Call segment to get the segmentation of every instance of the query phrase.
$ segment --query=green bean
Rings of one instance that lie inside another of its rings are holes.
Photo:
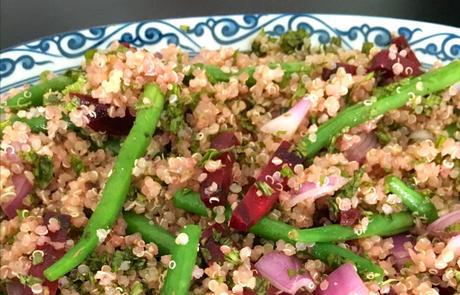
[[[175,240],[173,236],[166,230],[160,226],[154,223],[150,220],[144,216],[130,212],[124,212],[123,217],[127,224],[127,232],[130,234],[136,233],[140,233],[144,241],[149,242],[153,242],[158,246],[159,252],[162,255],[172,253],[175,246]]]
[[[71,249],[60,259],[45,270],[44,275],[48,280],[53,281],[61,277],[85,260],[94,250],[103,239],[104,235],[110,228],[117,218],[125,201],[131,183],[132,171],[135,162],[139,157],[143,156],[154,132],[164,106],[164,98],[158,86],[151,84],[147,84],[144,88],[144,92],[139,100],[143,105],[138,110],[134,124],[123,144],[120,151],[111,174],[103,190],[101,198],[98,205],[90,218],[78,243]]]
[[[186,225],[176,239],[176,246],[172,254],[172,258],[166,276],[164,284],[161,290],[161,294],[166,295],[182,295],[189,294],[189,290],[191,282],[193,269],[196,263],[199,241],[201,234],[201,228],[197,225]]]
[[[195,66],[205,70],[206,75],[209,81],[213,84],[220,82],[228,82],[232,76],[236,76],[237,77],[243,74],[248,74],[247,86],[253,86],[256,82],[253,76],[255,72],[256,68],[255,66],[250,66],[242,69],[236,73],[224,72],[220,67],[212,65],[199,64],[195,64]],[[289,62],[285,63],[274,63],[267,65],[272,69],[280,67],[284,72],[284,77],[289,78],[292,74],[297,73],[302,73],[307,74],[311,72],[311,67],[306,65],[305,66],[305,62]]]
[[[6,101],[6,106],[13,111],[16,111],[29,108],[29,107],[43,105],[43,95],[50,91],[58,91],[64,89],[68,85],[72,84],[74,81],[70,78],[66,76],[58,76],[49,80],[43,81],[16,95]]]
[[[351,262],[355,265],[357,269],[359,274],[364,278],[371,280],[375,280],[378,282],[382,282],[384,277],[384,272],[382,268],[374,263],[370,260],[359,255],[358,255],[351,251],[330,243],[317,243],[311,248],[311,253],[313,257],[320,260],[324,262],[332,267],[337,267],[347,262]]]
[[[403,181],[395,176],[388,176],[385,180],[385,185],[388,190],[392,193],[396,195],[401,198],[402,203],[412,212],[417,215],[425,219],[430,223],[437,219],[438,217],[437,209],[436,208],[428,197],[423,195],[407,186]]]
[[[374,101],[370,100],[350,107],[342,111],[335,117],[329,120],[318,128],[315,140],[310,136],[306,136],[297,144],[296,149],[299,154],[306,158],[312,158],[325,146],[329,144],[336,137],[349,129],[367,121],[377,117],[391,110],[397,109],[405,105],[411,97],[422,96],[445,89],[460,80],[460,61],[456,60],[441,68],[426,73],[418,77],[410,79],[396,88],[395,92],[389,95],[381,97]]]
[[[367,229],[362,234],[357,234],[352,227],[339,225],[335,224],[312,228],[304,229],[300,229],[279,221],[273,220],[267,217],[263,217],[259,222],[250,228],[250,232],[260,237],[270,240],[282,240],[294,244],[298,242],[308,243],[346,241],[375,235],[384,236],[389,236],[409,230],[413,225],[413,220],[411,214],[403,212],[386,216],[377,214],[369,217],[370,220]],[[174,205],[178,208],[191,212],[193,209],[195,214],[206,217],[209,216],[207,209],[203,210],[194,210],[194,206],[204,206],[198,193],[188,190],[187,198],[188,202],[175,202]],[[173,198],[182,197],[180,190]]]
[[[261,237],[265,239],[274,241],[283,240],[290,243],[294,245],[296,242],[290,237],[289,233],[296,229],[296,228],[288,224],[275,220],[271,219],[267,217],[263,217],[263,218],[249,229],[249,231],[257,236]]]
[[[211,216],[211,211],[205,206],[200,197],[199,193],[195,192],[192,190],[186,188],[178,191],[174,194],[173,199],[173,205],[177,208],[179,208],[191,213],[202,216],[207,217]]]
[[[407,231],[413,226],[413,219],[410,213],[402,212],[388,215],[389,216],[376,214],[369,217],[369,223],[366,230],[359,234],[356,233],[353,227],[334,224],[314,228],[302,229],[293,229],[288,234],[291,239],[297,242],[309,243],[322,242],[329,242],[344,241],[367,237],[376,235],[379,236],[389,236]]]

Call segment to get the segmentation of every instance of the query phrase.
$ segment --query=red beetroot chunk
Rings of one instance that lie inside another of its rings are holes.
[[[275,152],[273,156],[268,163],[262,170],[255,183],[250,188],[233,212],[230,223],[230,226],[240,231],[246,231],[272,210],[278,199],[280,193],[284,188],[283,184],[284,180],[280,176],[275,174],[275,173],[280,171],[282,167],[286,164],[291,168],[298,164],[302,163],[302,158],[288,151],[291,145],[288,141],[283,141]],[[263,183],[264,185],[268,185],[271,194],[266,195],[261,192],[257,185],[259,183]]]

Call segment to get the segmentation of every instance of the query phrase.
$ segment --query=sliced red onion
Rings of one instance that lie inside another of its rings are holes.
[[[392,254],[395,259],[395,262],[398,269],[400,269],[411,259],[408,251],[405,246],[407,242],[413,244],[414,240],[415,239],[411,236],[406,234],[400,234],[392,237],[393,243],[393,245]]]
[[[355,267],[350,263],[345,263],[332,272],[326,279],[327,285],[324,290],[320,287],[324,286],[324,282],[320,284],[316,291],[316,295],[335,295],[339,294],[344,295],[368,295],[369,291],[357,273]]]
[[[14,147],[13,146],[9,146],[5,148],[6,155],[6,159],[10,162],[13,163],[17,163],[21,161],[20,157],[17,154]]]
[[[291,194],[292,198],[287,201],[286,204],[288,207],[292,207],[301,202],[306,200],[313,201],[321,197],[328,195],[332,195],[336,191],[345,185],[349,180],[341,176],[332,175],[326,177],[323,184],[311,182],[307,182],[303,184],[299,190],[295,191]]]
[[[449,250],[454,252],[455,256],[460,256],[460,235],[455,235],[457,236],[452,237],[448,242],[445,249]]]
[[[432,235],[438,235],[445,234],[447,228],[453,225],[458,224],[460,223],[460,210],[457,210],[440,217],[428,226],[427,229],[428,233]],[[450,233],[459,233],[454,231]]]
[[[9,203],[2,205],[2,209],[8,218],[13,219],[17,214],[17,210],[23,207],[23,201],[28,194],[32,191],[33,186],[24,174],[14,174],[12,177],[13,184],[15,189],[16,195]]]
[[[361,164],[365,162],[367,152],[372,149],[378,147],[378,140],[374,132],[367,133],[359,133],[360,138],[359,142],[354,144],[348,149],[344,153],[345,157],[350,161],[355,161]]]
[[[273,119],[262,126],[261,131],[268,133],[279,135],[284,138],[290,138],[295,132],[299,126],[305,116],[309,110],[311,106],[311,101],[308,97],[304,97],[304,98],[297,102],[290,110],[283,114]]]
[[[294,256],[288,256],[283,253],[274,251],[264,255],[259,260],[255,265],[255,267],[261,276],[269,280],[272,285],[281,291],[291,294],[295,294],[300,289],[305,287],[310,290],[314,289],[315,285],[308,273],[298,274],[301,266],[301,261]]]

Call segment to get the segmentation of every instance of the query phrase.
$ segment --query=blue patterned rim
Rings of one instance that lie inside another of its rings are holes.
[[[95,27],[89,29],[62,33],[50,36],[0,51],[0,78],[2,82],[0,93],[22,84],[35,82],[39,73],[46,69],[60,72],[79,64],[84,53],[89,49],[99,47],[105,48],[114,40],[127,42],[137,47],[147,47],[154,50],[170,44],[174,44],[186,51],[193,53],[204,47],[216,49],[222,46],[229,46],[241,49],[247,49],[251,39],[263,28],[267,34],[275,36],[290,30],[302,28],[307,30],[315,43],[322,44],[329,42],[333,36],[341,37],[343,46],[347,48],[359,48],[364,41],[374,42],[377,46],[384,47],[388,45],[392,37],[392,32],[405,36],[411,46],[421,58],[426,66],[430,65],[435,59],[445,62],[460,58],[460,29],[451,27],[421,22],[386,18],[342,15],[284,14],[253,14],[249,15],[214,16],[159,20],[152,20]],[[183,25],[187,25],[188,29],[184,30]]]

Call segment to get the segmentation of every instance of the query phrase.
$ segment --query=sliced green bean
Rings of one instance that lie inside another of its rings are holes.
[[[209,81],[213,84],[220,82],[228,82],[231,77],[237,77],[245,73],[248,74],[248,79],[246,83],[249,86],[253,86],[256,82],[253,77],[256,67],[254,66],[250,66],[242,69],[236,73],[225,72],[218,66],[212,65],[198,64],[194,65],[205,70],[206,75]],[[296,73],[300,73],[309,74],[312,68],[304,63],[306,62],[287,62],[285,63],[274,63],[267,65],[272,69],[280,67],[284,72],[284,77],[289,78],[292,74]]]
[[[130,212],[124,212],[123,217],[127,224],[127,232],[130,234],[136,233],[140,233],[144,241],[149,242],[153,242],[158,246],[159,252],[162,255],[168,254],[172,253],[175,246],[175,238],[166,230],[160,226],[154,223],[150,220],[144,216]]]
[[[382,268],[374,263],[370,260],[354,253],[354,252],[348,250],[336,245],[328,243],[317,243],[311,248],[311,253],[313,257],[322,261],[332,267],[337,267],[347,262],[351,262],[355,265],[357,269],[359,274],[364,278],[370,280],[374,280],[378,282],[382,282],[384,278],[384,272]]]
[[[119,154],[111,174],[105,186],[99,203],[88,222],[80,239],[76,245],[72,248],[60,259],[45,270],[44,275],[49,281],[54,281],[61,277],[84,261],[95,249],[98,244],[102,242],[105,235],[117,218],[125,201],[131,183],[132,171],[135,161],[140,157],[144,155],[160,117],[164,103],[164,97],[158,86],[151,84],[147,84],[144,88],[144,92],[138,101],[145,103],[138,110],[134,124],[122,146]]]
[[[411,214],[403,212],[386,215],[375,214],[371,216],[366,230],[361,233],[357,234],[353,227],[334,224],[319,227],[304,229],[294,229],[289,232],[289,237],[296,242],[310,243],[321,242],[331,242],[352,240],[376,235],[377,236],[389,236],[408,231],[413,225],[413,218]]]
[[[174,194],[173,199],[173,205],[177,208],[179,208],[191,213],[202,216],[207,217],[211,216],[211,211],[205,206],[200,197],[199,193],[196,192],[187,188],[178,191]]]
[[[189,290],[191,283],[193,270],[196,263],[197,255],[201,233],[201,228],[197,225],[186,225],[176,239],[176,246],[173,251],[172,258],[167,271],[166,278],[160,294],[165,295],[184,295],[189,294]]]
[[[395,176],[388,176],[385,180],[385,184],[387,188],[390,192],[395,194],[400,197],[402,202],[410,211],[419,216],[425,219],[430,223],[437,219],[438,217],[437,209],[428,197],[423,195],[407,186],[403,181]]]
[[[57,76],[57,77],[44,81],[32,86],[28,89],[22,92],[17,94],[11,98],[6,101],[6,106],[13,111],[16,111],[29,108],[33,106],[38,106],[43,104],[43,95],[50,91],[59,91],[63,89],[68,85],[72,84],[74,81],[70,78],[66,76]]]
[[[270,240],[282,240],[294,244],[298,242],[308,243],[346,241],[375,235],[382,236],[389,236],[409,230],[413,225],[413,219],[411,214],[405,212],[401,212],[386,216],[377,214],[369,217],[370,220],[367,229],[362,233],[357,234],[352,227],[339,225],[335,224],[312,228],[303,229],[299,229],[290,225],[264,216],[258,223],[251,227],[249,231],[260,237]],[[187,202],[175,202],[174,205],[178,208],[194,213],[201,216],[208,217],[208,211],[202,202],[198,193],[191,193],[194,191],[188,190],[187,197]],[[199,207],[203,206],[206,210],[195,210],[195,204]],[[178,197],[182,199],[182,195],[179,190]],[[173,200],[177,197],[175,195]]]
[[[370,101],[357,104],[342,111],[335,117],[329,120],[318,128],[315,140],[310,136],[306,136],[297,144],[296,149],[299,154],[306,158],[312,158],[325,146],[331,143],[332,139],[356,126],[379,116],[391,110],[397,109],[404,106],[408,102],[411,97],[422,96],[442,90],[459,81],[460,81],[460,61],[456,60],[441,68],[433,70],[415,78],[413,78],[400,85],[392,94],[378,98],[376,101]]]

